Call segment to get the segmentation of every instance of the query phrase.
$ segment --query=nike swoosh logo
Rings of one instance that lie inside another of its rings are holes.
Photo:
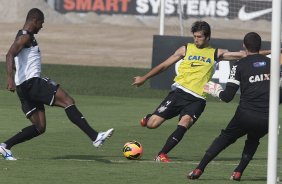
[[[239,10],[238,14],[238,18],[243,21],[246,21],[254,19],[261,16],[272,12],[272,8],[268,8],[268,9],[261,10],[250,12],[246,12],[245,9],[245,5]]]
[[[191,67],[194,67],[203,66],[198,64],[193,63],[191,63]]]

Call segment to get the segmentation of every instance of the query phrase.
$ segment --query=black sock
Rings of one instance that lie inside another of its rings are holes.
[[[81,129],[84,133],[88,135],[88,136],[92,141],[96,140],[98,133],[97,131],[96,131],[91,127],[90,126],[86,120],[80,112],[76,107],[75,105],[71,105],[65,109],[65,111],[67,115],[70,120],[71,121]]]
[[[179,125],[178,125],[176,129],[168,138],[164,146],[160,152],[159,151],[159,155],[160,153],[164,153],[166,154],[171,150],[180,142],[184,135],[187,130],[187,128],[183,126]]]
[[[41,134],[40,133],[36,128],[35,125],[32,125],[24,128],[18,133],[3,143],[7,144],[6,145],[6,148],[9,149],[15,145],[26,141],[31,139]]]

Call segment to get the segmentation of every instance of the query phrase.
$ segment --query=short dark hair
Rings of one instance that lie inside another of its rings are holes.
[[[261,48],[261,39],[260,35],[255,32],[250,32],[246,34],[244,38],[244,44],[247,50],[251,52],[259,52],[259,51]]]
[[[191,32],[194,33],[194,32],[203,31],[204,35],[207,39],[208,36],[210,40],[211,34],[211,30],[210,26],[207,22],[203,21],[197,21],[195,22],[194,22],[191,28]]]
[[[40,9],[36,8],[31,8],[33,9],[30,9],[27,15],[26,20],[27,21],[29,21],[33,19],[42,20],[44,20],[44,15],[42,11]]]

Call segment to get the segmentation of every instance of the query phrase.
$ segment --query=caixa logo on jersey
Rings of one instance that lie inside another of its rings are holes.
[[[270,74],[260,74],[258,75],[250,76],[249,78],[249,82],[252,83],[257,82],[266,81],[270,80]]]
[[[166,16],[178,16],[179,8],[179,3],[181,6],[182,14],[184,19],[186,18],[193,17],[197,18],[202,17],[213,17],[233,19],[239,19],[243,21],[258,19],[264,19],[269,21],[271,20],[272,4],[272,0],[181,0],[181,4],[178,0],[166,0],[165,8],[165,12]],[[162,0],[54,0],[54,6],[56,10],[62,13],[73,12],[77,12],[81,13],[94,12],[100,14],[121,14],[140,15],[157,16],[159,15],[160,5]]]

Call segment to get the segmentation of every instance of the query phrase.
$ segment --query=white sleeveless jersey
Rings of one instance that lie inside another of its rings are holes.
[[[29,79],[35,77],[40,77],[41,73],[41,55],[40,50],[36,41],[33,34],[31,34],[24,30],[20,30],[17,35],[17,37],[18,37],[25,34],[30,34],[31,38],[31,46],[27,46],[22,49],[14,59],[15,61],[16,72],[15,73],[15,83],[17,86]]]

